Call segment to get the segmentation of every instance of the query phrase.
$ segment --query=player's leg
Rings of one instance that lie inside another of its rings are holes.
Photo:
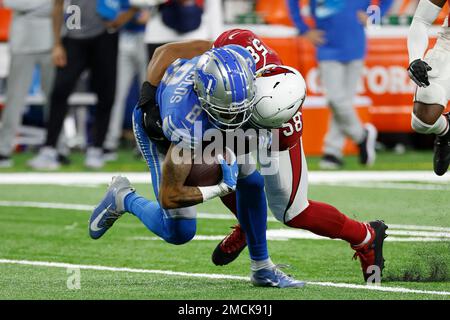
[[[383,221],[373,221],[369,223],[364,223],[350,218],[331,205],[315,201],[309,200],[309,204],[306,209],[285,223],[289,226],[309,231],[315,234],[333,239],[341,239],[349,243],[355,251],[354,258],[359,257],[361,264],[365,281],[371,275],[370,266],[377,266],[381,273],[384,267],[384,260],[382,251],[384,238],[386,237],[385,231],[387,228]]]
[[[14,139],[21,122],[23,111],[25,107],[25,101],[32,79],[33,72],[36,61],[34,54],[12,54],[10,66],[10,74],[8,80],[8,88],[6,94],[6,107],[3,111],[1,121],[2,119],[2,124],[0,127],[0,167],[7,167],[12,165],[11,154],[13,150]]]
[[[122,35],[120,35],[119,42],[119,47],[117,67],[117,71],[116,90],[113,107],[111,112],[111,116],[107,133],[103,147],[105,153],[103,158],[107,161],[115,161],[117,157],[116,149],[117,150],[122,131],[123,120],[125,114],[126,100],[133,78],[137,71],[134,66],[133,57],[135,48],[131,49],[122,43],[128,40]]]
[[[194,207],[190,207],[171,210],[166,210],[162,209],[158,202],[148,200],[136,193],[126,178],[120,177],[116,177],[107,192],[106,196],[95,210],[90,220],[90,233],[92,238],[97,239],[103,235],[122,214],[128,212],[134,215],[151,231],[169,243],[176,244],[182,244],[187,242],[194,237],[196,230],[196,211]],[[158,200],[161,175],[161,168],[164,157],[157,149],[155,144],[147,137],[142,125],[142,113],[139,108],[135,108],[133,115],[133,128],[138,146],[150,170],[152,178],[152,184],[155,196]]]
[[[359,257],[362,265],[364,277],[367,278],[369,274],[367,270],[370,265],[377,265],[382,270],[384,266],[384,260],[382,254],[382,248],[385,235],[386,225],[381,221],[376,221],[368,223],[360,222],[350,218],[331,205],[315,201],[308,200],[308,189],[307,166],[306,159],[300,142],[296,147],[290,150],[289,159],[285,155],[283,159],[285,163],[281,168],[288,168],[291,164],[291,169],[281,171],[280,175],[292,181],[291,192],[288,203],[287,197],[273,199],[274,204],[269,203],[273,212],[280,212],[284,203],[284,215],[276,214],[275,216],[278,220],[291,227],[307,230],[318,235],[334,239],[341,239],[348,242],[356,252],[355,256]],[[277,185],[272,180],[271,185]],[[295,182],[298,176],[299,181]],[[300,158],[297,153],[301,154]]]
[[[259,265],[267,264],[271,265],[268,253],[266,237],[267,219],[267,209],[263,178],[256,169],[255,165],[240,165],[240,173],[237,182],[236,191],[237,217],[242,228],[246,231],[246,235],[250,256],[252,260],[252,268],[258,268]],[[242,168],[248,168],[251,167],[251,169],[245,172]]]
[[[110,122],[111,111],[114,103],[116,89],[117,69],[118,43],[118,34],[113,34],[105,33],[95,38],[95,42],[91,44],[90,62],[91,78],[92,87],[98,98],[95,110],[93,145],[88,147],[85,160],[85,166],[92,169],[99,169],[104,166],[103,147],[104,142]]]
[[[53,61],[51,53],[43,53],[38,55],[38,61],[40,69],[41,79],[41,85],[43,93],[46,99],[46,103],[44,106],[44,119],[48,119],[49,113],[49,102],[52,89],[53,89],[56,71]],[[62,131],[58,140],[57,145],[58,161],[62,164],[67,164],[71,161],[68,158],[70,150],[67,144],[67,139],[63,131]]]
[[[218,244],[213,252],[211,257],[212,261],[215,265],[226,265],[230,263],[236,259],[247,245],[246,235],[239,223],[238,223],[232,227],[232,231]],[[236,193],[234,192],[220,198],[223,203],[237,219],[237,212]]]
[[[433,162],[434,172],[440,176],[447,172],[450,162],[450,129],[449,131],[450,116],[448,113],[442,114],[444,107],[444,100],[437,102],[436,97],[442,96],[441,88],[435,84],[431,84],[428,88],[418,88],[415,98],[414,107],[411,120],[411,127],[417,132],[423,134],[435,134],[436,136],[434,148],[434,155]],[[430,103],[420,102],[418,101],[426,101]],[[430,102],[435,101],[434,104]],[[434,95],[432,97],[428,95]]]
[[[329,125],[327,134],[326,134],[324,146],[323,155],[319,163],[320,169],[329,170],[335,170],[340,169],[344,166],[342,150],[344,148],[346,136],[341,130],[339,125],[333,113],[329,120]]]
[[[434,151],[434,170],[437,175],[443,175],[447,171],[450,161],[450,147],[449,114],[442,114],[447,104],[450,97],[450,83],[449,79],[450,61],[448,51],[437,44],[434,48],[428,51],[424,59],[432,69],[428,73],[430,85],[427,87],[418,87],[414,97],[414,106],[411,123],[413,129],[417,132],[423,134],[435,134],[436,136]]]
[[[67,101],[70,94],[73,90],[81,74],[87,65],[88,55],[85,41],[74,39],[64,38],[63,43],[66,50],[67,58],[67,62],[66,66],[57,68],[54,84],[50,97],[49,110],[49,115],[46,128],[47,130],[47,136],[44,146],[40,149],[39,154],[28,162],[28,165],[35,169],[57,169],[60,165],[57,159],[57,154],[56,147],[69,106]]]
[[[323,164],[327,164],[327,158],[330,162],[334,162],[338,167],[342,162],[342,151],[345,140],[345,131],[341,130],[340,110],[346,109],[345,103],[346,101],[346,88],[344,79],[345,77],[345,69],[343,64],[335,61],[323,61],[319,63],[319,69],[320,77],[323,87],[324,93],[328,102],[331,112],[331,116],[329,128],[325,137],[323,148]]]
[[[236,192],[236,205],[234,205],[233,194],[226,198],[222,199],[231,210],[237,211],[237,216],[241,227],[245,232],[245,238],[248,246],[251,259],[252,283],[256,286],[273,286],[282,288],[289,287],[302,287],[306,284],[302,281],[298,281],[283,273],[278,267],[274,265],[269,256],[268,252],[266,236],[267,222],[267,209],[266,198],[264,190],[264,180],[260,174],[256,169],[256,165],[250,161],[250,154],[238,157],[239,169],[240,173],[238,178]],[[229,259],[227,263],[215,263],[222,265],[226,264],[232,261],[239,255],[243,248],[238,248],[239,253],[231,253],[235,258]],[[220,243],[215,251],[220,250]],[[213,261],[215,261],[214,254],[213,255]]]
[[[352,125],[350,130],[355,132],[347,135],[351,137],[357,137],[359,129],[362,123],[353,104],[354,98],[356,97],[358,90],[358,86],[361,80],[364,67],[364,62],[361,60],[355,60],[350,62],[346,66],[346,72],[347,76],[345,80],[346,86],[346,96],[352,99],[348,102],[352,107],[351,121]],[[378,134],[377,130],[374,125],[370,123],[363,124],[364,132],[364,137],[362,141],[353,139],[354,142],[358,144],[359,152],[359,163],[366,165],[373,165],[376,159],[376,153],[375,146]]]
[[[327,154],[338,157],[342,151],[343,141],[341,136],[337,135],[339,132],[350,138],[359,146],[360,152],[360,163],[370,165],[375,161],[375,152],[376,130],[372,125],[363,126],[359,118],[353,105],[353,101],[359,79],[361,75],[363,67],[362,61],[357,60],[346,64],[334,61],[325,61],[320,63],[320,73],[326,96],[333,114],[333,117],[340,130],[335,130],[326,136],[324,148],[324,154]],[[330,135],[334,132],[334,136]]]
[[[174,244],[182,244],[191,240],[194,236],[196,232],[196,210],[194,206],[185,208],[166,210],[162,209],[158,201],[150,201],[135,193],[128,195],[125,201],[125,206],[127,211],[138,217],[147,228],[168,242]],[[161,169],[165,156],[158,151],[156,145],[148,138],[142,125],[142,111],[136,107],[133,114],[133,128],[138,146],[149,167],[152,177],[152,185],[156,199],[159,199],[159,190],[162,173]]]

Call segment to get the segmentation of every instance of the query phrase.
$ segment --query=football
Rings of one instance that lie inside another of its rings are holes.
[[[216,185],[220,183],[222,179],[222,170],[220,164],[218,164],[217,159],[215,159],[210,155],[206,155],[201,158],[197,158],[193,165],[192,164],[191,170],[185,182],[185,186],[207,186]],[[198,162],[201,161],[201,163]]]

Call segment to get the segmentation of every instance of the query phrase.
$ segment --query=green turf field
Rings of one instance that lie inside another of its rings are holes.
[[[370,170],[432,170],[432,153],[425,151],[408,151],[404,154],[397,154],[390,152],[379,152],[377,155],[377,162]],[[119,157],[118,161],[107,163],[102,171],[110,172],[133,171],[143,171],[147,170],[145,163],[141,161],[140,155],[138,155],[131,149],[119,151]],[[0,173],[7,172],[26,172],[30,170],[25,163],[35,155],[30,152],[25,152],[18,154],[13,157],[15,164],[14,168],[7,168],[9,169],[0,168]],[[83,166],[84,154],[79,152],[74,152],[70,157],[72,164],[61,168],[61,172],[79,172],[88,170]],[[344,170],[367,170],[358,163],[356,156],[347,156],[345,160]],[[310,170],[317,170],[320,158],[315,156],[307,156],[308,165]]]
[[[106,185],[73,185],[62,180],[63,185],[0,185],[0,299],[450,299],[450,201],[448,184],[436,182],[422,183],[406,180],[401,182],[372,185],[360,183],[354,186],[324,185],[314,184],[310,186],[309,198],[331,203],[350,216],[361,220],[384,219],[390,227],[390,236],[385,244],[385,280],[379,290],[369,290],[364,284],[358,262],[351,259],[353,252],[345,242],[312,238],[311,234],[297,233],[282,238],[287,229],[272,219],[268,223],[269,248],[273,262],[292,265],[288,272],[298,278],[309,282],[304,289],[288,289],[254,288],[248,280],[249,264],[247,249],[231,266],[217,267],[210,262],[211,253],[220,239],[234,223],[233,218],[219,202],[212,201],[198,207],[199,215],[197,230],[198,238],[185,245],[174,246],[157,239],[134,217],[128,214],[121,218],[102,239],[95,241],[88,237],[87,223],[91,209],[102,197]],[[129,164],[117,163],[110,171],[141,171],[146,168],[140,161]],[[69,289],[66,282],[80,269],[80,289]],[[431,166],[426,161],[431,154],[414,153],[410,156],[421,161],[420,166]],[[152,199],[151,185],[138,184],[137,191]],[[399,165],[412,160],[398,157],[392,166],[398,169],[412,169]],[[391,160],[380,162],[378,169],[382,170]],[[387,154],[381,158],[389,159],[397,156]],[[82,163],[75,163],[72,167],[80,169]],[[310,165],[317,165],[314,159]]]

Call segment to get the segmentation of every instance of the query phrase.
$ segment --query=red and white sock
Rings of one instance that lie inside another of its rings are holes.
[[[298,228],[310,231],[318,235],[328,237],[334,239],[341,239],[347,241],[353,246],[362,246],[366,244],[371,240],[372,236],[366,224],[352,219],[343,214],[333,206],[320,202],[309,200],[309,206],[301,213],[286,223],[289,227]]]

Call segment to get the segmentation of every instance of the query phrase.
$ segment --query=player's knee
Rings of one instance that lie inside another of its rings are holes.
[[[256,170],[253,173],[243,178],[238,179],[237,184],[238,182],[238,187],[244,187],[251,188],[255,190],[263,190],[264,188],[264,179],[260,173]]]
[[[195,220],[191,219],[173,219],[171,225],[170,229],[165,239],[165,241],[171,244],[177,245],[181,245],[186,243],[193,239],[196,233],[196,224]]]
[[[418,133],[424,134],[428,134],[431,133],[433,126],[434,125],[431,125],[427,124],[420,119],[419,118],[416,114],[412,113],[411,116],[411,126],[414,131]]]
[[[418,88],[415,96],[415,100],[422,103],[427,104],[436,104],[445,106],[447,105],[446,94],[445,90],[439,84],[435,83],[431,83],[430,86],[426,87],[427,88],[420,87]]]
[[[329,100],[329,105],[333,112],[338,114],[347,112],[346,111],[346,106],[352,106],[351,100],[347,99],[349,98],[342,94],[340,94],[333,97],[333,98]]]

